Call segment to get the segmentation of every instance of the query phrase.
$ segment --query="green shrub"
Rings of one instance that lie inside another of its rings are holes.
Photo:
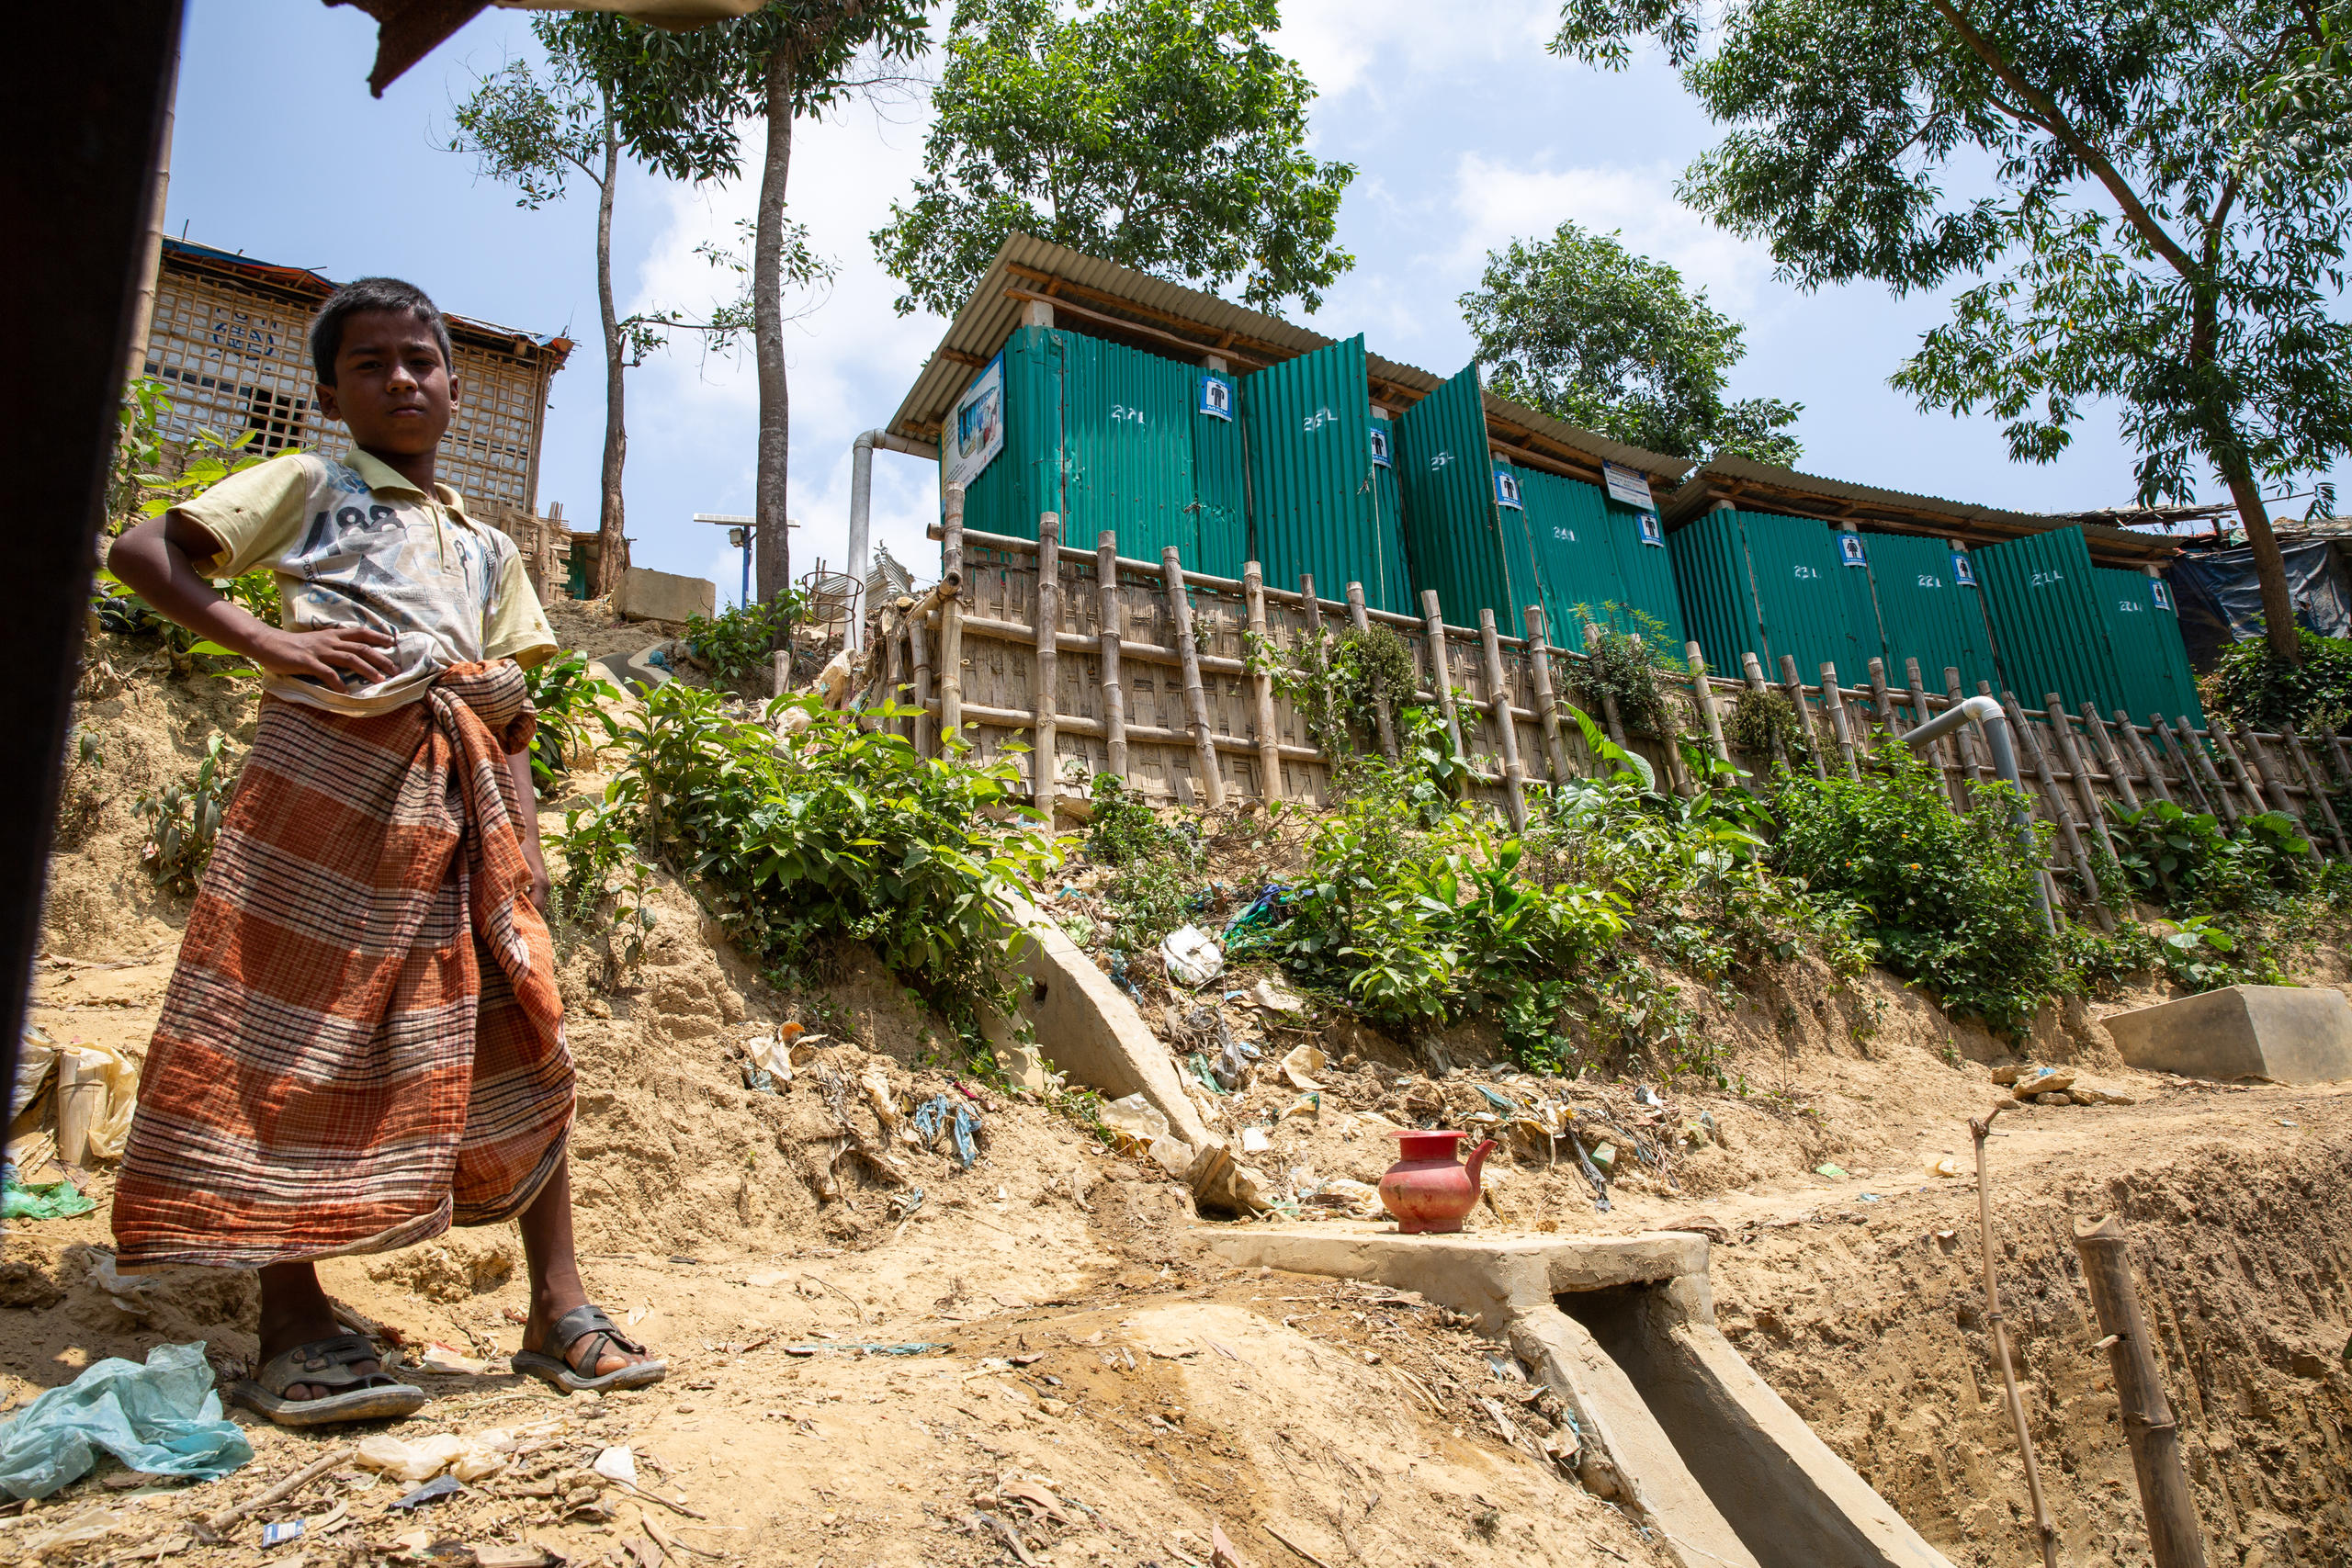
[[[1570,695],[1590,714],[1602,714],[1604,696],[1614,701],[1621,723],[1629,733],[1645,733],[1668,740],[1677,733],[1676,713],[1660,679],[1686,673],[1683,663],[1662,650],[1660,637],[1667,629],[1663,622],[1643,611],[1610,602],[1597,615],[1589,605],[1575,605],[1575,613],[1600,633],[1584,645],[1583,657],[1566,660],[1566,674]],[[1625,619],[1634,623],[1630,630],[1620,626]]]
[[[1115,773],[1095,773],[1090,786],[1091,815],[1085,852],[1097,863],[1113,867],[1175,856],[1191,864],[1198,854],[1194,838],[1161,821],[1152,806]]]
[[[536,714],[536,727],[531,748],[531,767],[537,792],[547,795],[570,770],[573,757],[589,737],[591,722],[601,718],[598,698],[617,699],[622,694],[611,682],[589,676],[589,662],[583,652],[575,651],[547,660],[526,673],[526,689]]]
[[[1762,768],[1780,756],[1794,771],[1809,768],[1813,759],[1813,737],[1804,716],[1799,715],[1785,694],[1770,688],[1744,689],[1735,703],[1726,729],[1730,744]]]
[[[2327,638],[2307,628],[2298,628],[2302,662],[2291,665],[2274,658],[2263,638],[2235,643],[2223,651],[2215,669],[2199,683],[2205,708],[2257,729],[2276,731],[2283,720],[2307,734],[2327,727],[2341,731],[2352,727],[2352,639]]]
[[[2316,868],[2310,857],[2310,844],[2294,820],[2274,810],[2241,819],[2238,838],[2227,835],[2211,813],[2191,813],[2173,802],[2156,801],[2132,812],[2111,801],[2105,803],[2115,822],[2112,832],[2128,889],[2138,898],[2177,913],[2234,911],[2267,903],[2308,885]]]
[[[782,738],[765,723],[729,717],[720,695],[672,682],[649,694],[640,719],[616,728],[629,760],[595,811],[571,813],[559,843],[566,852],[569,908],[590,906],[635,844],[667,858],[695,884],[705,905],[780,986],[806,981],[838,939],[861,941],[976,1039],[978,1004],[1009,999],[1011,968],[1025,938],[1008,900],[1058,863],[1052,840],[1036,830],[1037,813],[1015,803],[1023,787],[1015,768],[921,757],[902,736],[862,729],[851,716],[827,711],[813,697],[778,698],[767,707],[772,720],[797,709],[806,725]]]
[[[804,595],[789,590],[773,599],[732,606],[712,616],[695,615],[688,620],[682,639],[689,654],[725,679],[734,679],[766,669],[772,650],[784,643],[792,627],[807,618],[808,608]]]
[[[149,822],[149,833],[141,852],[141,862],[154,881],[168,891],[184,896],[193,895],[209,859],[236,783],[224,735],[217,732],[209,738],[204,757],[192,781],[166,787],[160,795],[142,795],[132,806],[133,816]]]
[[[1862,908],[1865,930],[1893,968],[1933,989],[1950,1010],[1977,1015],[1997,1031],[2021,1031],[2039,1006],[2064,985],[2062,948],[2038,917],[2035,886],[2047,852],[2048,828],[2036,825],[2038,851],[2030,854],[2018,842],[2011,813],[2023,800],[2007,784],[1976,785],[1973,807],[1964,817],[1948,808],[1938,771],[1900,748],[1889,748],[1860,782],[1833,777],[1824,782],[1783,776],[1776,805],[1784,827],[1773,851],[1774,863],[1817,892],[1849,900]]]

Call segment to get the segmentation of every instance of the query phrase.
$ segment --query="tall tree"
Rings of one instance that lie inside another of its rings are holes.
[[[1480,287],[1459,299],[1494,390],[1620,441],[1702,462],[1726,453],[1788,467],[1799,458],[1803,446],[1789,431],[1804,405],[1772,399],[1724,400],[1727,373],[1745,354],[1744,325],[1712,307],[1704,290],[1687,292],[1675,267],[1633,254],[1615,234],[1599,236],[1567,220],[1548,240],[1519,241],[1489,254]]]
[[[724,120],[723,58],[688,35],[668,35],[614,16],[535,17],[531,28],[548,55],[545,79],[521,60],[483,79],[458,110],[452,150],[474,153],[481,172],[518,190],[518,204],[535,209],[564,196],[573,176],[585,178],[597,189],[596,271],[605,370],[606,421],[601,475],[597,593],[611,591],[628,564],[622,491],[626,455],[625,374],[679,329],[701,331],[722,344],[747,324],[743,303],[721,307],[698,321],[666,310],[621,317],[616,306],[612,262],[613,211],[624,156],[673,178],[695,182],[722,178],[737,172],[736,150]]]
[[[2324,471],[2352,446],[2352,328],[2341,318],[2346,170],[2298,150],[2343,133],[2323,118],[2340,94],[2271,95],[2268,113],[2246,113],[2266,85],[2325,45],[2315,7],[2267,0],[1752,0],[1718,17],[1701,0],[1567,0],[1554,51],[1621,69],[1636,37],[1654,36],[1725,138],[1685,172],[1681,197],[1734,232],[1769,240],[1782,276],[1807,288],[1867,277],[1904,293],[1974,278],[1892,379],[1924,407],[1995,412],[2018,461],[2052,461],[2090,400],[2112,399],[2137,449],[2141,500],[2187,499],[2200,466],[2222,478],[2244,523],[2261,578],[2268,642],[2279,660],[2300,660],[2290,595],[2260,483]]]
[[[1306,152],[1306,110],[1315,92],[1301,71],[1263,39],[1279,22],[1276,0],[1105,0],[1068,16],[1057,0],[957,0],[922,176],[910,205],[894,204],[892,222],[872,237],[886,268],[908,287],[897,309],[952,314],[978,281],[1007,235],[1020,230],[1139,270],[1220,288],[1238,279],[1244,302],[1271,311],[1294,296],[1310,311],[1354,259],[1336,243],[1336,214],[1353,166],[1317,161]]]

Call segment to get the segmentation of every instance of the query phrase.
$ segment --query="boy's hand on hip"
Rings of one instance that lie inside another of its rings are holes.
[[[551,881],[537,843],[526,839],[524,842],[524,855],[531,875],[530,897],[534,906],[543,916],[548,912],[551,899]]]
[[[256,638],[254,660],[267,672],[283,676],[309,676],[340,688],[345,671],[358,675],[371,682],[391,679],[399,671],[386,650],[395,648],[395,639],[383,633],[362,627],[332,626],[296,631],[267,627],[267,636]]]

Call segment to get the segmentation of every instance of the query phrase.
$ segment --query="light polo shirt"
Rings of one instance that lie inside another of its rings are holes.
[[[432,497],[369,453],[355,449],[340,462],[310,453],[288,454],[236,473],[173,510],[212,535],[222,553],[193,566],[205,576],[220,580],[267,568],[279,582],[282,626],[293,631],[338,626],[371,628],[393,637],[394,675],[380,681],[345,672],[338,688],[309,677],[266,677],[267,691],[336,713],[362,716],[386,712],[420,698],[443,671],[457,664],[511,658],[528,669],[558,647],[512,539],[468,517],[458,492],[437,483]]]

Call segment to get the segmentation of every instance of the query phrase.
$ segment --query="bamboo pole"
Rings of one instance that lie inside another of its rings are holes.
[[[1631,752],[1618,707],[1612,695],[1604,687],[1600,689],[1602,716],[1606,731],[1611,740],[1622,750]],[[1587,660],[1593,658],[1593,649],[1603,635],[1597,625],[1588,621],[1583,627]]]
[[[1859,772],[1856,745],[1850,731],[1836,666],[1830,662],[1825,662],[1819,667],[1824,706],[1830,719],[1831,728],[1849,779],[1859,780]]]
[[[2335,778],[2343,784],[2352,784],[2352,758],[2347,758],[2346,747],[2331,725],[2321,729],[2320,736],[2326,743],[2333,761]]]
[[[2074,1237],[2086,1287],[2105,1338],[2125,1437],[2132,1460],[2155,1568],[2206,1568],[2207,1556],[2192,1493],[2182,1463],[2180,1433],[2164,1389],[2161,1363],[2141,1305],[2130,1264],[2128,1236],[2111,1213],[2087,1228],[2076,1227]]]
[[[2185,767],[2207,798],[2208,810],[2216,810],[2224,824],[2233,830],[2241,818],[2217,767],[2186,715],[2179,717],[2177,731],[2159,716],[2157,721],[2170,745],[2181,751]]]
[[[2045,694],[2045,716],[2062,762],[2069,771],[2072,787],[2109,860],[2117,859],[2113,843],[2105,822],[2105,808],[2079,750],[2066,707],[2060,694],[2053,692]]]
[[[1393,762],[1398,756],[1394,716],[1390,702],[1385,695],[1376,695],[1374,703],[1374,716],[1378,741],[1384,757]],[[1359,581],[1346,583],[1345,592],[1351,628],[1360,633],[1368,633],[1370,627],[1363,585]]]
[[[1435,590],[1424,589],[1420,596],[1424,613],[1425,639],[1431,664],[1432,682],[1454,755],[1466,761],[1452,678],[1449,646],[1439,594]],[[1456,795],[1467,795],[1467,780],[1456,779]]]
[[[1806,739],[1814,771],[1817,779],[1826,781],[1828,775],[1824,751],[1827,749],[1815,728],[1802,682],[1792,655],[1783,654],[1780,659],[1783,694],[1794,710],[1799,726]]]
[[[941,611],[940,683],[940,743],[943,753],[952,745],[961,745],[963,683],[961,580],[963,569],[963,518],[966,502],[965,486],[949,485],[945,497]]]
[[[2005,1107],[1996,1105],[1983,1119],[1970,1121],[1977,1165],[1980,1220],[1980,1247],[1987,1318],[2003,1381],[2006,1401],[2020,1448],[2027,1487],[2044,1568],[2057,1568],[2057,1536],[2041,1484],[2027,1414],[2018,1386],[2005,1315],[2001,1307],[1994,1270],[1989,1189],[1985,1145],[1994,1121]],[[2013,697],[2007,705],[2015,708]]]
[[[1128,777],[1129,764],[1122,662],[1122,629],[1123,609],[1119,594],[1119,570],[1115,531],[1105,530],[1099,533],[1096,555],[1099,604],[1099,652],[1100,676],[1103,695],[1103,718],[1110,772],[1123,780]]]
[[[1495,615],[1491,609],[1480,609],[1480,636],[1484,664],[1493,718],[1498,729],[1510,813],[1515,829],[1524,830],[1528,818],[1524,792],[1524,776],[1519,754],[1512,707],[1504,677]]]
[[[2277,757],[2263,746],[2259,733],[2244,724],[2233,725],[2238,739],[2244,743],[2249,762],[2273,809],[2291,818],[2298,816],[2291,799],[2291,784],[2287,770],[2278,765]]]
[[[2339,858],[2352,858],[2352,847],[2347,847],[2345,833],[2320,776],[2292,724],[2281,720],[2279,732],[2292,761],[2299,768],[2308,791],[2316,804],[2330,832]]]
[[[1872,694],[1873,710],[1872,718],[1891,738],[1899,738],[1902,731],[1894,714],[1893,701],[1883,659],[1871,658],[1868,662],[1869,680]]]
[[[1215,810],[1226,805],[1226,793],[1209,717],[1206,696],[1202,681],[1192,615],[1178,548],[1171,545],[1163,549],[1163,570],[1183,681],[1187,707],[1208,807]]]
[[[1750,694],[1765,694],[1769,689],[1759,660],[1752,650],[1743,650],[1741,655],[1746,682]],[[1790,767],[1790,759],[1776,729],[1771,736],[1771,761],[1778,766]],[[1802,713],[1797,716],[1802,723]]]
[[[930,758],[938,755],[936,728],[929,708],[933,695],[933,674],[929,641],[925,626],[928,610],[910,608],[905,622],[909,653],[913,671],[912,699],[917,709],[913,728],[912,741],[919,755]]]
[[[1985,761],[1986,743],[1980,732],[1980,726],[1973,722],[1962,726],[1961,734],[1954,738],[1955,755],[1962,762],[1972,787],[1984,783],[1987,769]],[[1965,700],[1959,671],[1956,667],[1946,667],[1944,672],[1948,700],[1956,707]],[[1980,691],[1989,691],[1989,686],[1980,682]]]
[[[1671,698],[1659,692],[1659,706],[1666,711],[1666,718],[1657,738],[1660,742],[1671,787],[1679,797],[1685,799],[1692,798],[1696,792],[1690,780],[1680,753],[1679,739],[1680,725],[1672,711]],[[1646,658],[1641,635],[1637,633],[1629,635],[1627,643],[1643,656],[1646,668]],[[1657,690],[1655,671],[1650,674],[1654,692]]]
[[[1057,742],[1059,592],[1061,518],[1054,512],[1041,513],[1034,602],[1035,662],[1032,703],[1036,716],[1032,759],[1033,802],[1051,818],[1058,782]]]
[[[1262,666],[1273,652],[1266,613],[1261,566],[1256,561],[1245,563],[1243,579],[1249,628],[1260,667],[1252,672],[1253,705],[1258,734],[1261,795],[1270,803],[1283,799],[1280,751],[1272,671]]]
[[[2121,754],[2113,744],[2104,721],[2095,703],[2086,700],[2082,709],[2086,728],[2097,755],[2111,779],[2127,810],[2136,813],[2141,809],[2141,803]]]
[[[2227,762],[2247,807],[2247,815],[2258,815],[2269,808],[2266,801],[2259,778],[2234,743],[2226,723],[2215,721],[2209,723],[2207,734]]]
[[[902,687],[911,679],[911,671],[902,660],[901,641],[897,636],[884,637],[881,651],[883,669],[881,682],[881,694],[885,703],[895,703],[900,698]],[[879,718],[869,721],[862,717],[858,721],[862,728],[870,723],[876,731],[893,726]]]
[[[1929,741],[1931,760],[1938,768],[1947,794],[1955,810],[1964,814],[1970,807],[1966,784],[1956,760],[1964,755],[1962,739],[1956,735]],[[1906,728],[1916,728],[1929,721],[1932,716],[1918,660],[1915,657],[1905,659],[1905,671],[1911,711]]]
[[[1550,778],[1555,785],[1565,783],[1568,776],[1559,714],[1549,659],[1548,627],[1544,612],[1540,605],[1529,605],[1522,610],[1529,635],[1531,670],[1544,731]]]
[[[2125,743],[2135,758],[2152,793],[2157,800],[2169,803],[2172,798],[2162,765],[2142,738],[2138,727],[2130,718],[2128,710],[2119,706],[2116,715],[2117,723],[2125,738]]]
[[[2027,753],[2054,824],[2098,923],[2107,931],[2114,930],[2112,917],[2103,902],[2099,882],[2066,801],[2060,789],[2044,749],[2027,723],[2014,693],[2003,692],[2001,701],[2021,750]]]
[[[1693,697],[1707,732],[1712,750],[1717,760],[1728,766],[1732,761],[1706,663],[1700,644],[1693,639],[1686,642],[1686,660],[1690,670]]]

